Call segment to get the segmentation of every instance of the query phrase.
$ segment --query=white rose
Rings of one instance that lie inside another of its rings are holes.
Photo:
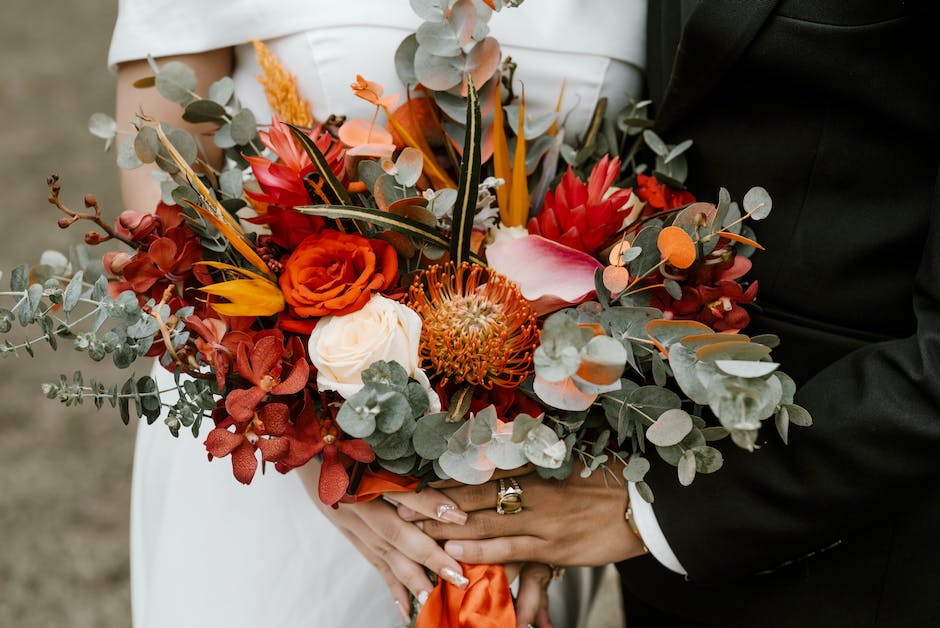
[[[422,322],[417,313],[397,302],[376,293],[362,309],[349,314],[337,316],[327,316],[319,320],[309,338],[308,353],[311,361],[318,371],[317,384],[320,391],[333,390],[347,399],[363,387],[361,373],[378,360],[397,362],[404,368],[410,377],[414,377],[418,368],[418,351]]]

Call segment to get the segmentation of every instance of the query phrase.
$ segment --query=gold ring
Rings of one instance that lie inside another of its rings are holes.
[[[504,479],[500,479],[498,485],[497,503],[496,510],[498,514],[517,514],[523,510],[522,498],[523,490],[515,479],[509,479],[510,486],[507,487]]]

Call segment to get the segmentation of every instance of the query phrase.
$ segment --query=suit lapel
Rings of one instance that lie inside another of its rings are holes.
[[[776,5],[777,0],[702,0],[692,12],[682,30],[668,82],[658,81],[667,84],[657,118],[656,131],[667,132],[705,97],[752,41]],[[661,0],[659,7],[651,7],[651,16],[656,15],[650,26],[656,42],[651,45],[651,57],[669,70],[668,47],[675,39],[674,35],[681,26],[681,13],[678,0]],[[657,81],[650,79],[653,96],[657,95]]]

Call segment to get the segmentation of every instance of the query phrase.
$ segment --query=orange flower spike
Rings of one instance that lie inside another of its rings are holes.
[[[657,245],[663,257],[668,263],[677,268],[682,269],[690,267],[696,260],[696,249],[694,241],[682,228],[670,226],[663,229],[658,236]]]
[[[516,145],[514,159],[510,192],[510,221],[506,226],[523,226],[527,223],[530,202],[526,169],[526,153],[524,124],[525,120],[525,93],[523,89],[521,98],[518,121]]]
[[[557,132],[558,126],[558,120],[557,116],[560,112],[563,99],[566,87],[566,80],[563,79],[560,90],[555,109],[556,118],[553,122],[548,131],[548,135],[555,136]]]
[[[277,115],[288,123],[307,128],[312,127],[314,122],[309,101],[300,96],[297,83],[297,78],[286,70],[280,63],[278,59],[263,42],[252,40],[256,58],[262,71],[256,78],[263,87],[268,104]]]
[[[512,178],[507,140],[505,129],[505,118],[501,100],[501,90],[499,84],[494,91],[494,113],[492,130],[493,136],[493,158],[494,176],[504,180],[504,184],[498,187],[496,191],[501,222],[508,227],[512,220],[510,213],[510,193]]]

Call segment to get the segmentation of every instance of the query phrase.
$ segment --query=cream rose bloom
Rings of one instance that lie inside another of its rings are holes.
[[[320,391],[332,390],[347,398],[360,390],[363,386],[361,373],[375,362],[381,360],[398,362],[412,378],[418,371],[418,351],[422,322],[417,313],[404,305],[375,293],[362,309],[346,315],[324,317],[318,321],[309,339],[308,354],[312,363],[317,369],[317,384]]]

